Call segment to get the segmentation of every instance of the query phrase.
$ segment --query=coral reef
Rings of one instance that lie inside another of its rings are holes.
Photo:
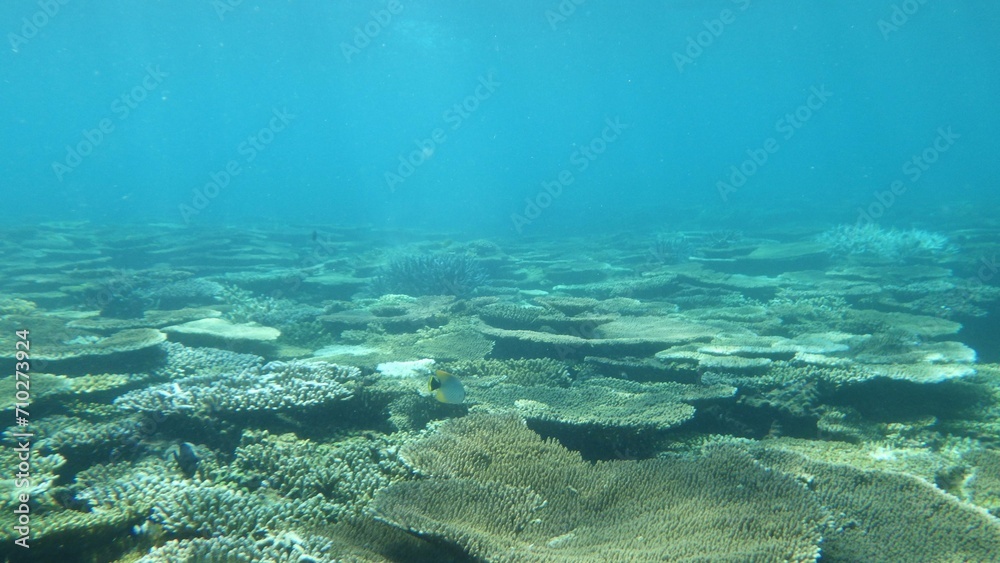
[[[455,327],[451,331],[446,329],[434,329],[420,332],[421,338],[414,343],[412,348],[419,355],[436,358],[442,360],[475,360],[484,358],[492,352],[494,345],[493,341],[486,338],[479,332],[467,327]]]
[[[81,336],[68,340],[56,343],[51,343],[42,350],[32,355],[34,359],[51,361],[62,360],[74,360],[105,356],[112,356],[147,349],[166,341],[166,335],[155,329],[140,329],[123,330],[107,337]],[[14,353],[10,352],[0,356],[14,358]]]
[[[697,458],[678,457],[637,462],[615,461],[591,465],[572,452],[527,430],[517,417],[474,415],[442,425],[437,433],[403,448],[400,455],[429,478],[395,484],[377,494],[373,508],[379,519],[426,540],[454,545],[482,560],[555,560],[648,561],[669,559],[814,561],[819,553],[820,532],[827,515],[798,481],[764,468],[736,448],[713,448]]]
[[[190,273],[181,271],[159,270],[146,270],[144,271],[122,271],[114,275],[102,285],[94,287],[88,287],[83,296],[86,305],[99,308],[101,317],[119,319],[141,319],[146,311],[152,309],[168,310],[214,304],[220,301],[223,288],[221,284],[207,279],[190,277]]]
[[[200,416],[210,413],[218,415],[267,411],[287,411],[329,404],[352,397],[351,388],[361,372],[356,368],[321,362],[276,362],[268,363],[259,369],[216,375],[196,375],[129,392],[115,399],[115,405],[127,411],[157,413],[164,415],[181,414]]]
[[[245,371],[255,371],[264,365],[264,359],[258,356],[205,347],[193,348],[185,346],[179,343],[166,342],[161,345],[166,353],[164,364],[156,371],[165,378],[174,380],[193,375],[208,375],[226,373],[237,373]]]
[[[221,348],[244,352],[267,352],[272,344],[281,335],[281,331],[276,328],[261,326],[254,324],[234,324],[223,318],[209,318],[166,327],[162,330],[174,339],[191,346],[204,346]]]
[[[700,255],[692,238],[682,233],[662,233],[657,235],[649,247],[648,254],[651,262],[659,264],[679,264],[685,262],[692,257]]]
[[[1000,521],[915,477],[898,473],[861,470],[847,465],[816,462],[798,455],[773,449],[760,449],[758,455],[764,464],[804,479],[822,504],[829,509],[835,520],[824,535],[823,557],[832,561],[904,561],[925,562],[940,561],[942,554],[955,561],[996,561],[1000,540]]]
[[[330,506],[326,508],[327,517],[341,520],[349,516],[358,516],[377,491],[406,476],[408,472],[396,457],[396,447],[383,438],[369,438],[357,437],[334,444],[316,444],[308,440],[299,439],[290,434],[275,436],[265,431],[245,431],[235,452],[233,463],[213,473],[213,479],[227,481],[241,488],[270,490],[288,498],[312,498],[319,494]]]
[[[197,307],[166,311],[156,310],[145,310],[141,316],[130,318],[112,318],[101,316],[92,316],[67,322],[67,326],[107,334],[126,329],[135,328],[162,328],[166,326],[221,316],[221,312],[211,308]]]
[[[831,252],[837,255],[870,258],[886,261],[907,261],[936,256],[955,251],[945,236],[916,229],[904,230],[891,229],[886,230],[871,222],[860,225],[839,225],[821,234],[817,240],[829,246]]]
[[[554,387],[568,387],[572,380],[567,365],[563,362],[548,358],[535,358],[529,359],[496,360],[492,359],[473,361],[458,361],[446,364],[445,368],[453,373],[462,375],[463,377],[474,376],[516,385],[527,386],[540,385]]]
[[[213,304],[221,301],[224,287],[219,283],[211,280],[199,278],[189,278],[150,288],[144,292],[144,296],[156,304],[156,308],[171,309]]]
[[[56,561],[71,544],[81,559],[100,561],[255,560],[267,561],[728,560],[852,561],[997,560],[1000,501],[1000,355],[994,346],[1000,291],[986,275],[997,237],[992,226],[946,231],[962,252],[937,235],[918,231],[837,228],[820,237],[776,227],[749,237],[692,230],[651,243],[649,233],[458,242],[447,238],[409,242],[412,253],[379,267],[382,250],[399,238],[370,230],[284,226],[174,229],[157,226],[127,229],[49,224],[0,241],[7,282],[0,304],[0,358],[15,366],[17,331],[30,329],[30,485],[3,480],[0,559],[19,560],[13,545],[16,493],[31,493],[32,559]],[[428,392],[428,375],[438,368],[451,373],[465,386],[463,403],[441,403]],[[15,467],[20,426],[5,431],[0,462]],[[0,405],[12,418],[19,398],[10,392]]]
[[[284,330],[314,319],[326,312],[323,308],[307,305],[285,298],[276,298],[272,296],[261,296],[234,286],[229,286],[224,289],[223,294],[225,300],[230,306],[224,317],[232,322],[238,324],[256,323],[260,325],[274,327]]]
[[[618,433],[652,431],[661,432],[679,425],[693,417],[696,409],[687,402],[732,397],[737,389],[722,385],[708,386],[673,383],[660,383],[642,384],[619,379],[595,378],[579,382],[566,389],[541,385],[526,386],[504,383],[470,389],[470,396],[481,402],[489,410],[497,412],[516,411],[529,420],[586,429],[615,429]]]
[[[443,295],[468,296],[478,288],[486,284],[488,276],[485,270],[474,256],[450,253],[426,253],[422,254],[408,254],[393,259],[377,272],[368,290],[374,295],[403,294],[412,296]]]
[[[986,509],[996,516],[1000,514],[1000,452],[993,450],[984,450],[973,452],[965,460],[972,465],[972,469],[962,484],[962,494],[969,502]]]
[[[406,295],[387,294],[365,304],[361,307],[333,313],[318,318],[334,332],[349,329],[375,328],[391,332],[406,332],[429,326],[440,326],[447,323],[454,304],[454,298],[449,296],[431,296],[413,297]]]

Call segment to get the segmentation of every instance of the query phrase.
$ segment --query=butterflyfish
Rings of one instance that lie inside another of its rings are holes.
[[[465,390],[459,378],[443,370],[438,370],[430,376],[428,386],[430,391],[435,398],[442,403],[455,404],[459,404],[463,402],[465,398]]]

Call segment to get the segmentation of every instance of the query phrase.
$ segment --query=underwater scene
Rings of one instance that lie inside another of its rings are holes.
[[[7,0],[0,9],[1,202],[0,247],[0,562],[161,562],[1000,562],[1000,4],[967,0],[848,0],[827,4],[738,0],[351,0]]]

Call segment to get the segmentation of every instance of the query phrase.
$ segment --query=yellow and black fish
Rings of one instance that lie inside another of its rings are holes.
[[[463,402],[465,398],[465,390],[459,378],[443,370],[438,370],[430,376],[428,386],[430,391],[437,400],[443,403],[454,404],[459,404]]]

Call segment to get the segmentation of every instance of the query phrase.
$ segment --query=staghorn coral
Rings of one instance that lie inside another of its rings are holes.
[[[32,523],[32,553],[50,557],[68,543],[91,549],[102,546],[120,550],[128,548],[128,542],[113,548],[111,543],[130,537],[141,545],[156,544],[143,561],[178,561],[177,557],[201,561],[228,561],[240,554],[266,561],[328,561],[331,557],[348,556],[382,560],[377,554],[423,553],[426,561],[445,561],[437,550],[393,529],[355,518],[380,487],[410,474],[396,456],[396,447],[384,437],[355,438],[325,447],[289,436],[273,436],[263,431],[248,433],[232,464],[220,467],[216,458],[211,459],[214,469],[189,480],[168,460],[158,457],[95,465],[77,473],[74,483],[62,492],[62,509],[49,500],[44,508],[34,507]],[[270,482],[257,484],[252,491],[235,478],[254,471],[267,473]],[[332,495],[324,496],[311,473],[325,468],[328,463]],[[48,459],[60,456],[35,457],[39,472],[49,472]],[[10,543],[10,527],[6,521],[2,538]]]
[[[529,431],[518,417],[475,415],[443,423],[437,432],[402,448],[401,455],[429,478],[392,485],[377,495],[372,509],[377,518],[421,538],[458,547],[474,558],[495,561],[655,561],[681,559],[815,561],[819,554],[820,528],[827,517],[808,491],[794,480],[763,468],[734,446],[711,448],[698,457],[675,457],[637,462],[619,461],[588,464],[576,454]]]
[[[315,524],[276,532],[262,531],[242,537],[226,536],[172,540],[152,549],[139,563],[174,563],[178,561],[220,562],[241,561],[265,561],[273,563],[316,563],[328,561],[341,561],[354,563],[396,561],[419,563],[456,563],[460,561],[454,555],[392,527],[367,518],[339,522],[332,525]]]
[[[488,275],[475,257],[457,254],[436,253],[407,255],[395,258],[377,272],[368,290],[374,295],[403,294],[411,296],[442,295],[468,296],[488,282]]]
[[[217,535],[234,536],[244,536],[260,530],[280,530],[298,524],[322,523],[330,507],[320,494],[295,501],[269,494],[265,489],[251,493],[243,490],[201,482],[187,481],[155,501],[148,520],[162,527],[169,535],[183,537],[199,536],[208,537]]]
[[[130,527],[140,523],[149,512],[158,498],[166,498],[185,483],[174,478],[163,460],[147,459],[138,464],[127,462],[93,466],[77,473],[75,483],[60,495],[61,506],[56,506],[51,498],[42,498],[43,504],[32,509],[31,528],[31,556],[36,560],[55,561],[67,558],[66,545],[72,545],[74,550],[95,554],[95,558],[115,540],[128,536]],[[12,544],[13,524],[3,519],[13,516],[12,511],[5,509],[0,517],[3,525],[0,534],[0,556],[10,557],[16,554],[8,550]]]
[[[51,415],[33,422],[35,444],[42,453],[58,453],[75,462],[91,459],[96,456],[107,456],[116,447],[131,441],[139,434],[143,420],[135,414],[108,420],[89,420],[78,417]]]
[[[359,515],[361,508],[369,503],[376,491],[400,479],[408,473],[396,456],[396,448],[384,437],[357,437],[331,444],[319,444],[297,438],[291,434],[276,436],[264,431],[245,431],[232,463],[215,474],[214,478],[254,490],[258,488],[274,491],[286,498],[310,498],[320,494],[331,506],[327,513],[329,517],[339,520],[351,515]]]
[[[701,253],[695,244],[695,239],[681,232],[675,233],[659,233],[650,244],[647,251],[647,260],[653,264],[674,265],[685,263],[693,257],[701,256]]]
[[[303,563],[328,561],[326,555],[331,549],[331,541],[325,537],[292,531],[285,531],[274,534],[264,534],[240,536],[217,536],[204,538],[198,537],[194,538],[168,541],[164,545],[155,547],[148,553],[137,561],[137,563],[174,563],[180,561],[216,562],[245,561],[266,561],[272,563]]]

